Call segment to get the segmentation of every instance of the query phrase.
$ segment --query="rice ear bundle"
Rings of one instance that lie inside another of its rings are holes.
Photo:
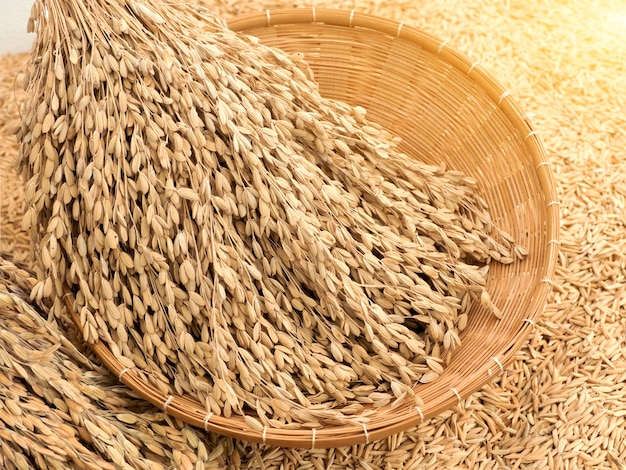
[[[61,298],[70,290],[86,342],[103,341],[118,359],[164,393],[190,396],[206,406],[207,413],[225,416],[244,415],[250,428],[315,428],[335,424],[364,424],[379,407],[391,404],[392,409],[415,398],[411,386],[436,379],[459,340],[469,302],[478,301],[498,312],[484,287],[490,261],[508,263],[526,254],[510,236],[493,226],[486,205],[475,193],[476,182],[457,171],[421,163],[396,150],[397,139],[367,119],[366,110],[323,98],[303,61],[231,32],[211,12],[177,2],[38,0],[33,6],[32,27],[37,35],[25,85],[31,98],[23,112],[19,168],[25,179],[28,210],[24,220],[31,233],[40,271],[34,297],[54,299],[53,314],[66,315]]]
[[[55,322],[44,319],[47,309],[28,298],[37,281],[29,270],[10,261],[8,254],[0,252],[0,440],[0,467],[7,470],[44,469],[117,470],[226,468],[225,455],[233,455],[233,442],[224,438],[217,441],[197,430],[176,421],[138,398],[118,381],[107,369],[84,356],[71,341],[75,331],[70,325],[68,331],[62,331]]]

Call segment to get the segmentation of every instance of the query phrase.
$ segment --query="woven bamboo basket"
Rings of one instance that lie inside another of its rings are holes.
[[[290,53],[300,52],[311,66],[323,96],[366,107],[370,119],[382,125],[402,139],[401,150],[430,164],[445,162],[447,167],[462,171],[478,180],[480,195],[488,202],[494,222],[530,251],[528,258],[509,265],[492,264],[486,289],[503,314],[501,321],[477,304],[471,307],[468,326],[461,334],[461,341],[444,373],[434,382],[417,385],[414,390],[424,403],[422,407],[381,408],[364,427],[342,425],[311,430],[252,429],[240,415],[227,418],[209,415],[201,404],[184,396],[168,396],[142,380],[131,370],[126,370],[103,343],[93,345],[93,350],[123,382],[150,402],[183,421],[206,430],[248,441],[286,447],[314,448],[346,446],[374,441],[405,430],[450,408],[476,391],[502,371],[525,341],[530,329],[545,308],[557,259],[559,216],[555,187],[544,149],[531,125],[519,106],[506,90],[475,61],[448,44],[414,27],[355,12],[326,9],[303,8],[252,13],[232,19],[229,24],[233,30],[258,37],[262,43],[280,48]],[[68,296],[67,303],[70,312],[72,303]]]

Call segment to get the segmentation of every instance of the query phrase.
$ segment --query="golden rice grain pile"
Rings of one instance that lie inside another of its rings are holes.
[[[474,299],[498,312],[484,288],[488,262],[493,259],[506,263],[526,254],[508,235],[493,228],[485,204],[474,192],[475,182],[458,172],[423,164],[395,151],[393,138],[367,120],[365,109],[323,99],[307,73],[306,65],[231,32],[210,12],[174,2],[49,0],[35,2],[30,25],[37,35],[23,83],[29,98],[21,114],[19,169],[25,180],[25,227],[30,229],[39,268],[35,299],[55,298],[54,315],[64,316],[61,298],[72,291],[86,342],[103,341],[122,362],[167,394],[178,393],[197,398],[213,415],[255,414],[246,418],[252,427],[317,427],[327,423],[363,423],[373,408],[415,399],[411,386],[437,378],[467,321],[466,306]]]
[[[24,92],[16,84],[16,78],[24,63],[24,55],[7,55],[2,57],[2,66],[3,72],[0,76],[0,189],[2,193],[0,199],[0,251],[12,254],[13,259],[24,261],[32,259],[30,238],[21,228],[22,219],[25,209],[23,194],[23,184],[20,178],[16,176],[13,166],[19,147],[12,135],[19,124],[17,113],[18,103],[21,103],[24,97]]]

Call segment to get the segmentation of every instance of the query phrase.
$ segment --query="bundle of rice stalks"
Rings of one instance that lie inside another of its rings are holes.
[[[37,36],[24,85],[30,97],[22,115],[19,168],[24,177],[28,211],[23,220],[30,229],[39,268],[35,297],[54,299],[53,315],[66,317],[61,298],[71,291],[86,342],[103,341],[122,363],[165,393],[187,395],[204,404],[208,415],[244,415],[251,428],[313,428],[337,423],[363,424],[378,407],[415,400],[412,385],[437,379],[467,322],[466,308],[473,299],[493,308],[484,284],[489,261],[510,262],[526,253],[509,236],[493,227],[485,204],[474,192],[476,182],[458,172],[420,163],[397,151],[394,138],[367,119],[366,110],[322,98],[300,57],[291,57],[233,33],[212,13],[177,2],[144,2],[140,0],[36,0],[31,25]]]
[[[30,273],[0,256],[0,466],[4,469],[85,469],[98,470],[131,469],[163,469],[224,468],[223,454],[229,442],[221,442],[216,446],[194,429],[178,423],[131,395],[129,391],[117,384],[117,378],[82,355],[54,323],[43,319],[45,309],[29,300],[30,291],[37,282]]]

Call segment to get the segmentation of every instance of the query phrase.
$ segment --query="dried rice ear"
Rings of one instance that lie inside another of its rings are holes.
[[[367,424],[370,414],[353,412],[364,401],[375,409],[394,401],[394,408],[415,397],[403,392],[415,383],[435,380],[442,371],[441,360],[458,344],[466,294],[487,301],[484,266],[492,260],[513,262],[515,243],[494,231],[486,204],[475,194],[476,182],[459,172],[417,161],[398,151],[396,138],[368,119],[364,110],[322,97],[299,59],[229,31],[218,17],[182,2],[37,0],[33,12],[36,40],[28,68],[27,101],[18,135],[21,145],[18,166],[24,178],[28,210],[24,219],[32,237],[41,277],[35,296],[55,299],[54,315],[66,315],[61,298],[70,291],[85,342],[103,342],[122,363],[167,396],[186,395],[205,405],[207,412],[223,416],[246,415],[249,427],[315,428],[331,424]]]
[[[193,468],[192,463],[200,462],[203,467],[224,468],[227,442],[211,443],[206,435],[171,420],[163,413],[156,412],[133,396],[130,390],[119,386],[117,378],[102,366],[90,361],[69,341],[70,331],[61,331],[55,323],[44,319],[48,313],[29,299],[29,291],[37,282],[32,273],[9,261],[5,253],[0,253],[0,351],[2,355],[2,374],[0,378],[0,392],[2,407],[0,461],[6,469],[57,468],[114,470],[120,468],[139,469]]]

